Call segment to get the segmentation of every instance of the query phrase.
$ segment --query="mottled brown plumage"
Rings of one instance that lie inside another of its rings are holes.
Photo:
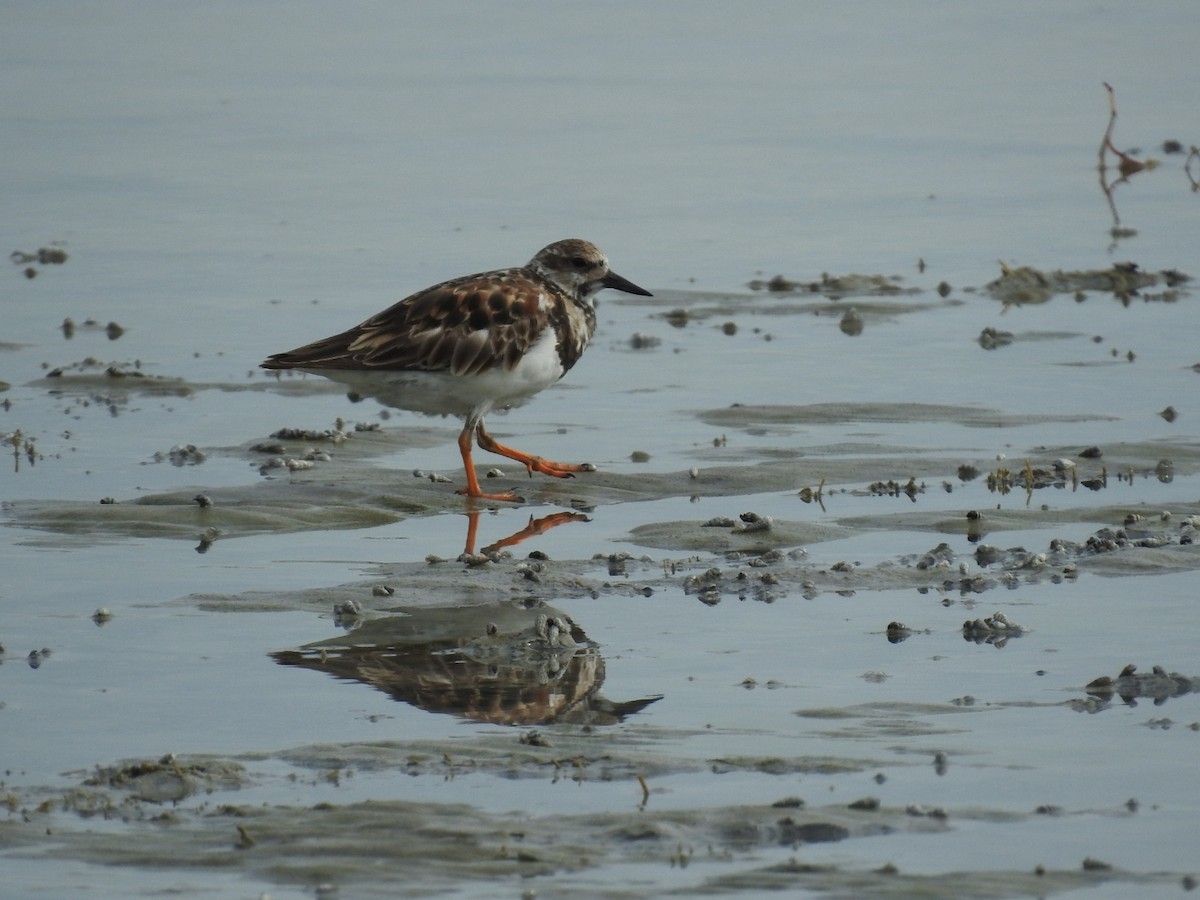
[[[263,365],[268,368],[415,370],[469,376],[491,368],[514,369],[546,326],[562,331],[559,354],[565,371],[579,358],[594,328],[594,315],[589,308],[572,317],[568,311],[574,305],[556,296],[553,287],[523,268],[460,277],[416,293],[351,329],[290,352],[271,356]],[[544,311],[538,298],[548,296],[554,300]]]
[[[456,278],[415,293],[347,331],[268,358],[261,366],[268,369],[300,369],[324,375],[391,406],[432,414],[458,414],[467,420],[458,441],[467,471],[466,495],[491,499],[518,500],[513,492],[489,495],[480,491],[470,457],[472,434],[482,448],[522,462],[528,470],[565,478],[591,467],[553,463],[498,444],[486,432],[482,420],[491,409],[516,406],[562,377],[582,355],[595,329],[594,295],[606,287],[646,296],[650,293],[610,271],[602,251],[586,241],[570,238],[545,247],[525,266]]]

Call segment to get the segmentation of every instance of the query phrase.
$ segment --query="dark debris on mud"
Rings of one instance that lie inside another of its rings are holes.
[[[1191,277],[1176,270],[1157,272],[1144,271],[1136,263],[1117,263],[1109,269],[1074,271],[1045,271],[1026,266],[1014,268],[1001,264],[1001,276],[985,285],[984,292],[1008,306],[1044,303],[1059,295],[1070,295],[1079,301],[1085,300],[1088,293],[1107,294],[1126,304],[1136,297],[1146,301],[1174,302],[1183,297]],[[1147,288],[1163,288],[1158,292],[1148,292]]]
[[[791,794],[771,803],[691,809],[658,809],[643,778],[623,811],[500,816],[465,804],[380,799],[294,806],[240,801],[238,790],[274,779],[336,783],[394,770],[411,777],[427,766],[434,772],[484,771],[475,752],[456,745],[384,743],[301,748],[276,756],[270,775],[262,769],[267,757],[136,760],[98,768],[64,791],[8,791],[2,796],[9,815],[0,825],[0,840],[10,857],[72,859],[94,864],[194,870],[229,870],[278,884],[426,896],[470,884],[518,887],[534,876],[545,891],[570,890],[580,873],[599,873],[615,865],[661,865],[678,871],[679,892],[724,895],[766,890],[813,890],[832,897],[1005,897],[1031,889],[1044,896],[1107,883],[1128,887],[1178,882],[1178,876],[1129,872],[1090,857],[1073,870],[1041,868],[1031,872],[962,869],[937,875],[908,874],[890,864],[872,869],[800,862],[806,846],[860,840],[902,832],[938,834],[970,820],[1017,826],[1043,815],[1040,809],[1017,814],[978,806],[961,810],[887,806],[872,797],[816,807]],[[492,753],[497,776],[531,765],[545,773],[545,759],[560,755],[571,778],[596,777],[595,766],[579,760],[574,747],[548,751],[534,742],[510,739]],[[767,774],[795,773],[796,767],[751,759],[719,761],[721,766],[750,766]],[[633,778],[606,781],[614,791],[628,790]],[[125,823],[125,828],[96,828],[96,819]],[[170,789],[146,788],[147,782],[167,779]],[[281,776],[278,762],[295,767]],[[611,896],[634,896],[619,888]],[[581,732],[575,740],[596,741]],[[706,864],[687,875],[689,865]]]
[[[1126,706],[1136,706],[1139,699],[1149,699],[1157,706],[1163,705],[1170,699],[1200,692],[1200,677],[1190,677],[1177,672],[1168,672],[1163,666],[1155,665],[1150,672],[1137,673],[1137,665],[1129,664],[1117,676],[1100,676],[1087,684],[1086,690],[1093,705],[1105,705],[1114,698],[1119,698]]]

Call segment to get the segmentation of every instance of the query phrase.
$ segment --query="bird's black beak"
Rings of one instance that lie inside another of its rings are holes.
[[[631,294],[646,296],[653,296],[650,292],[636,285],[615,273],[610,271],[601,281],[601,285],[606,288],[616,289]]]

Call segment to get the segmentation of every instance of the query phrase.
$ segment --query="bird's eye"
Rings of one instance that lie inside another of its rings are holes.
[[[582,270],[588,267],[589,263],[586,259],[580,256],[576,256],[571,259],[571,264],[577,269]]]

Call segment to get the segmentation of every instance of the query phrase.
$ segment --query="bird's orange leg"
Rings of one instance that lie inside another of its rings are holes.
[[[499,493],[486,493],[481,490],[472,458],[472,429],[469,424],[460,434],[458,444],[463,460],[467,482],[467,487],[456,492],[469,498],[487,500],[522,503],[525,499],[516,494],[514,489]]]
[[[573,478],[573,473],[596,471],[596,467],[590,463],[576,464],[565,464],[548,460],[522,452],[499,443],[489,435],[481,421],[476,427],[476,435],[479,447],[483,450],[509,458],[524,465],[530,475],[536,472],[558,478]],[[462,445],[462,436],[460,436],[460,448]]]

